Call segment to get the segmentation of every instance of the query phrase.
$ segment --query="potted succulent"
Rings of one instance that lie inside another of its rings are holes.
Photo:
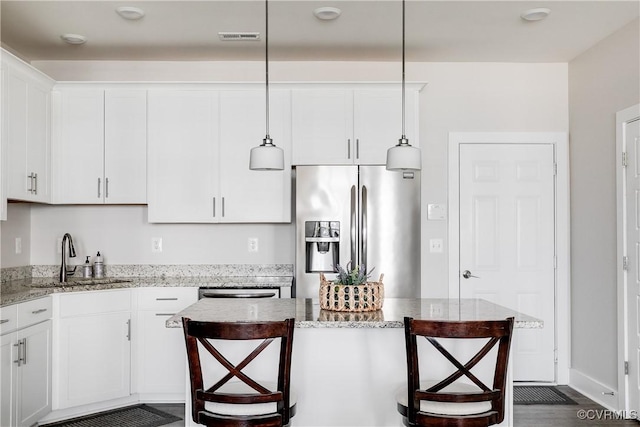
[[[384,293],[384,286],[382,282],[383,276],[382,274],[377,282],[368,281],[374,268],[367,272],[365,266],[361,264],[350,270],[350,262],[345,268],[336,264],[337,274],[336,279],[332,281],[327,281],[323,273],[320,274],[320,290],[319,295],[320,305],[322,309],[337,311],[348,311],[352,312],[365,311],[374,311],[382,308]]]

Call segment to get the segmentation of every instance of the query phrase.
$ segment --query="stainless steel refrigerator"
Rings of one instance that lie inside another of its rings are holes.
[[[376,280],[384,273],[385,296],[399,298],[420,296],[421,269],[420,264],[420,206],[420,172],[388,172],[384,166],[297,166],[296,171],[296,262],[295,293],[296,297],[317,299],[321,272],[329,279],[335,278],[336,263],[346,268],[364,264],[367,270],[373,270],[371,279]]]

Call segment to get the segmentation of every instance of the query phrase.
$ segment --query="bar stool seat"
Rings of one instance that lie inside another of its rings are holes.
[[[466,415],[483,413],[491,410],[491,403],[486,401],[481,402],[456,403],[421,400],[420,403],[419,411],[429,413],[444,415]],[[441,392],[446,393],[455,393],[457,394],[478,392],[478,387],[471,384],[456,382],[442,389]],[[402,387],[396,393],[396,399],[398,406],[398,410],[403,416],[407,416],[408,398],[408,392],[407,387]],[[435,380],[422,380],[419,389],[425,390],[430,388],[440,382]]]
[[[244,404],[232,404],[206,401],[204,404],[204,411],[225,415],[238,416],[252,416],[269,414],[278,412],[277,406],[276,402]],[[241,381],[231,381],[218,388],[219,393],[232,395],[235,394],[250,394],[256,391]],[[289,402],[291,416],[295,415],[295,410],[297,401],[297,397],[295,389],[290,387]],[[270,390],[277,390],[277,384],[272,382],[262,382],[261,384],[266,388]]]

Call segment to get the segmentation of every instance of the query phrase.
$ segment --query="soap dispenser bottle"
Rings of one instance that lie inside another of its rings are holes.
[[[90,265],[89,256],[86,256],[86,260],[82,267],[82,274],[83,278],[91,278],[93,273],[93,269],[91,263]]]
[[[103,259],[100,253],[100,251],[98,251],[94,262],[94,269],[93,273],[95,278],[103,278],[104,276],[104,266]]]

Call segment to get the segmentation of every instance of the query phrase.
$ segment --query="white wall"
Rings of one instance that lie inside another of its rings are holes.
[[[22,203],[9,203],[7,211],[7,221],[0,221],[0,267],[4,268],[11,267],[17,267],[31,264],[30,258],[31,240],[31,224],[30,205]],[[16,238],[21,238],[22,244],[22,254],[15,254],[15,242]]]
[[[579,373],[612,389],[617,389],[616,219],[616,165],[619,160],[615,158],[616,149],[615,116],[616,112],[640,102],[640,21],[636,20],[573,60],[569,65],[569,86],[571,182],[571,199],[572,335],[572,368]]]
[[[447,151],[448,131],[568,131],[567,64],[459,63],[408,63],[407,68],[407,81],[428,82],[420,97],[420,144],[423,148],[422,201],[424,207],[428,203],[447,203]],[[130,225],[122,224],[127,231],[126,238],[109,240],[107,235],[101,238],[95,237],[85,249],[92,252],[100,246],[108,257],[118,253],[116,263],[132,263],[223,262],[218,260],[245,262],[252,259],[246,252],[246,237],[253,232],[252,226],[200,226],[178,225],[153,226],[145,224],[139,208],[79,207],[57,208],[34,208],[32,220],[34,241],[33,263],[52,263],[56,259],[52,241],[54,234],[73,228],[78,239],[96,235],[96,228],[88,218],[100,212],[112,212],[101,217],[104,224],[113,223],[113,232],[119,232],[122,221],[132,221]],[[156,62],[42,61],[32,63],[57,80],[138,81],[263,81],[263,62]],[[316,81],[399,81],[401,69],[399,63],[381,62],[309,62],[305,63],[275,62],[270,65],[270,76],[273,82]],[[429,254],[427,245],[422,244],[423,295],[429,297],[446,297],[448,284],[446,257],[447,249],[441,254]],[[293,230],[285,226],[260,226],[260,232],[268,236],[265,249],[273,245],[280,251],[273,255],[273,261],[293,263]],[[423,243],[432,238],[443,238],[446,245],[447,221],[426,221],[426,209],[423,209]],[[150,254],[150,238],[157,230],[181,243],[168,244],[161,258]],[[59,229],[50,232],[50,213]],[[201,231],[216,237],[201,239]],[[135,248],[126,246],[135,241]],[[226,239],[219,239],[219,232]]]

